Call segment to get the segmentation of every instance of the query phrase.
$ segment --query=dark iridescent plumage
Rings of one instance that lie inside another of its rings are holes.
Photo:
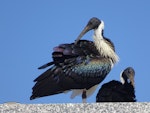
[[[96,87],[106,76],[110,71],[113,66],[118,60],[118,56],[116,55],[113,43],[108,39],[103,36],[103,33],[104,23],[97,18],[91,18],[84,30],[81,33],[75,42],[76,43],[66,44],[62,44],[54,48],[54,52],[52,53],[53,59],[53,61],[46,64],[38,68],[41,69],[45,68],[49,66],[51,67],[45,72],[33,81],[36,82],[34,87],[32,88],[33,90],[32,95],[29,99],[34,99],[40,97],[57,94],[62,93],[66,91],[70,90],[74,91],[70,98],[73,98],[78,95],[82,93],[82,98],[84,103],[86,99],[86,98],[93,93]],[[85,40],[80,40],[83,35],[87,32],[93,29],[94,29],[94,42]]]
[[[96,97],[96,102],[134,102],[136,101],[135,97],[136,98],[135,94],[134,85],[134,73],[135,73],[133,69],[134,68],[128,67],[130,68],[125,69],[121,76],[122,76],[125,81],[123,82],[125,83],[118,82],[120,81],[113,80],[107,83],[103,84],[98,93]]]
[[[52,66],[48,70],[35,79],[34,82],[36,82],[35,86],[33,88],[33,92],[31,98],[32,99],[39,97],[51,95],[61,93],[68,90],[73,89],[84,89],[84,88],[88,89],[92,87],[92,86],[100,83],[105,77],[109,72],[111,69],[111,62],[106,59],[108,58],[104,58],[100,56],[95,47],[93,42],[84,40],[80,40],[77,45],[71,44],[66,44],[58,45],[60,46],[54,48],[54,52],[52,53],[53,57],[53,62],[47,64],[40,67],[40,69],[44,68],[48,66]]]

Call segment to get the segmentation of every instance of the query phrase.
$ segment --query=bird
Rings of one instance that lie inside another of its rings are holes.
[[[115,48],[113,42],[109,39],[105,37],[104,37],[103,33],[104,27],[104,22],[96,17],[92,17],[89,21],[86,26],[82,31],[77,38],[73,43],[69,43],[61,44],[53,48],[52,57],[53,59],[54,60],[50,62],[45,64],[38,68],[39,69],[43,69],[49,67],[51,67],[34,80],[35,84],[32,89],[32,94],[30,98],[30,100],[41,97],[53,95],[63,93],[70,91],[72,91],[71,97],[72,99],[79,95],[83,96],[82,97],[82,103],[86,103],[87,96],[88,97],[93,94],[97,87],[100,82],[103,81],[106,76],[111,70],[115,63],[119,62],[119,58],[115,51]],[[94,41],[85,40],[81,40],[81,39],[89,30],[94,30],[94,36],[93,34]]]
[[[133,68],[132,67],[128,67],[122,72],[121,72],[120,76],[121,82],[119,81],[113,80],[107,83],[103,84],[101,88],[100,88],[96,97],[96,102],[136,102],[135,90],[134,87],[135,89],[134,80],[135,72]]]

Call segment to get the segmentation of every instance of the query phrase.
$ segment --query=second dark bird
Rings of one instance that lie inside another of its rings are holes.
[[[103,33],[104,29],[104,23],[103,21],[98,19],[94,17],[90,19],[88,23],[75,42],[76,43],[66,44],[60,44],[59,46],[55,47],[53,53],[52,52],[53,61],[46,64],[38,68],[41,69],[45,68],[49,66],[50,66],[50,68],[34,80],[35,84],[33,88],[32,89],[32,94],[30,98],[31,100],[37,98],[52,95],[61,93],[69,91],[72,91],[71,99],[78,95],[82,95],[83,102],[86,102],[86,98],[92,94],[95,90],[98,84],[102,81],[103,81],[106,76],[110,71],[114,65],[119,59],[116,53],[115,54],[115,49],[113,43],[108,38],[104,37]],[[94,31],[94,41],[80,40],[81,38],[84,34],[93,29]]]
[[[111,81],[107,83],[103,84],[98,93],[96,97],[96,102],[135,102],[136,100],[135,91],[134,86],[135,88],[134,81],[135,72],[134,69],[131,67],[126,68],[123,72],[122,72],[120,76],[121,80],[121,82],[114,80]]]

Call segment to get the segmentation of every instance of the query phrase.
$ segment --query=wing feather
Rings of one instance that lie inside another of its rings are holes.
[[[109,72],[111,69],[111,62],[107,60],[107,59],[100,56],[96,48],[95,47],[93,42],[89,41],[81,40],[77,45],[73,44],[62,44],[54,48],[54,52],[52,54],[53,58],[53,62],[48,63],[40,67],[40,69],[46,68],[47,66],[51,66],[50,69],[49,69],[34,80],[35,84],[33,88],[32,97],[31,95],[30,99],[34,99],[35,98],[40,97],[57,94],[66,91],[73,89],[88,89],[97,84],[101,82]]]

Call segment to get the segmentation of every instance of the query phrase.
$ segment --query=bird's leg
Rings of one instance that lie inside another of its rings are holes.
[[[86,99],[87,97],[85,88],[82,93],[82,102],[85,103],[86,103]]]

